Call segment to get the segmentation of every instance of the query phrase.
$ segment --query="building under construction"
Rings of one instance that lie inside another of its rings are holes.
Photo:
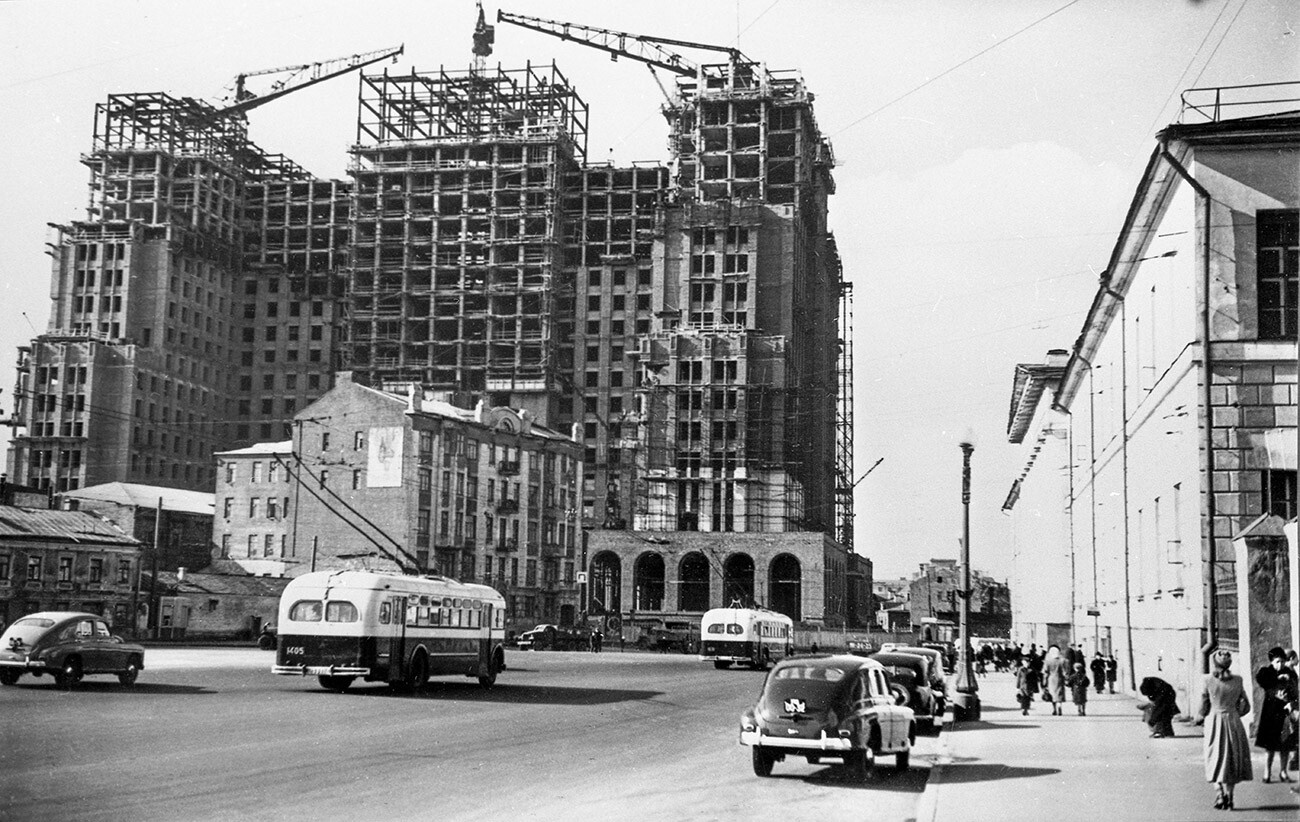
[[[212,490],[212,453],[288,437],[294,414],[329,388],[337,368],[376,388],[433,390],[456,402],[512,406],[557,431],[576,425],[587,445],[580,508],[566,514],[573,524],[606,531],[819,532],[844,550],[852,541],[852,419],[847,290],[827,216],[834,162],[803,81],[727,49],[728,60],[705,65],[595,29],[500,14],[499,19],[613,52],[678,75],[667,96],[669,159],[622,166],[587,163],[588,106],[555,64],[487,68],[480,20],[474,65],[463,71],[362,73],[349,182],[321,179],[248,141],[244,107],[219,108],[197,100],[158,94],[114,95],[96,111],[88,218],[60,228],[53,246],[54,307],[48,331],[20,351],[10,475],[15,481],[57,490],[118,480]]]

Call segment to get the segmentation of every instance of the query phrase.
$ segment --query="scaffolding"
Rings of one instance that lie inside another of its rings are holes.
[[[530,66],[521,70],[362,75],[357,136],[350,172],[354,179],[351,227],[349,362],[373,383],[416,382],[441,390],[485,393],[500,402],[528,409],[548,423],[563,403],[556,356],[558,311],[553,287],[560,264],[560,200],[564,181],[585,155],[587,107],[556,68]]]

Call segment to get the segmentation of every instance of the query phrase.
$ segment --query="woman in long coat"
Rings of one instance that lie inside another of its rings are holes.
[[[1229,810],[1233,809],[1235,783],[1252,780],[1253,776],[1250,754],[1249,739],[1241,719],[1250,709],[1242,678],[1230,673],[1231,654],[1220,649],[1212,658],[1213,672],[1205,677],[1205,686],[1200,713],[1196,723],[1207,725],[1204,737],[1204,756],[1206,780],[1217,784],[1217,794],[1214,807]]]
[[[1286,653],[1281,647],[1275,647],[1268,652],[1269,664],[1261,668],[1255,675],[1255,682],[1263,691],[1255,740],[1255,745],[1267,751],[1264,782],[1270,782],[1273,762],[1276,753],[1281,759],[1279,777],[1282,781],[1290,781],[1287,770],[1288,748],[1288,733],[1283,732],[1289,706],[1293,706],[1297,697],[1297,685],[1294,672],[1285,665]]]
[[[1067,661],[1062,655],[1058,646],[1053,645],[1048,649],[1043,665],[1044,699],[1050,699],[1053,704],[1053,715],[1061,715],[1065,696],[1066,680],[1070,672]]]

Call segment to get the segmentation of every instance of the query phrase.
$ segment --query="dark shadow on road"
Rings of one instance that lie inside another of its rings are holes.
[[[71,694],[81,693],[90,694],[110,693],[127,696],[133,695],[154,696],[203,694],[217,693],[200,686],[180,685],[139,681],[131,686],[124,686],[111,680],[97,681],[83,681],[75,684],[68,688],[63,688],[48,680],[42,681],[33,679],[29,682],[21,682],[13,687],[17,689],[28,689]]]
[[[944,766],[942,774],[943,784],[953,784],[994,781],[1010,779],[1038,777],[1060,773],[1060,769],[1054,768],[1011,766],[993,763],[984,763],[958,764],[954,763]]]
[[[892,757],[886,756],[874,767],[866,780],[861,781],[854,777],[846,766],[837,763],[824,766],[812,774],[781,773],[784,763],[776,763],[771,779],[798,780],[811,784],[840,787],[847,789],[885,791],[919,794],[924,790],[930,771],[927,767],[912,767],[905,771],[899,771],[890,764]],[[810,767],[803,759],[791,759],[792,767]]]
[[[595,705],[648,700],[664,695],[660,691],[596,688],[498,684],[490,689],[484,689],[476,683],[470,682],[465,683],[430,681],[424,689],[416,691],[379,687],[358,687],[343,694],[357,697],[449,701],[559,705]],[[311,692],[323,695],[336,695],[335,692],[320,689]]]

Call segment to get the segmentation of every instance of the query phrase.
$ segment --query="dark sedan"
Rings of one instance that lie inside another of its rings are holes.
[[[0,637],[0,685],[13,686],[25,672],[37,677],[51,673],[57,686],[68,687],[87,675],[98,674],[116,675],[123,685],[133,685],[144,666],[145,649],[113,635],[104,619],[96,614],[72,612],[39,612],[22,617],[9,626]]]
[[[884,666],[892,681],[906,691],[906,705],[912,709],[920,726],[932,729],[942,717],[939,700],[931,686],[930,659],[922,655],[894,651],[873,653],[870,657]]]

